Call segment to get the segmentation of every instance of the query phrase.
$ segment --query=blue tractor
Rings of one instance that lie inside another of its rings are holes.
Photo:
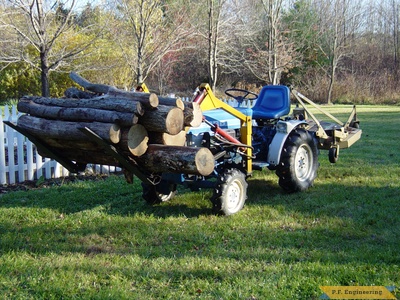
[[[339,148],[347,148],[359,139],[361,134],[355,108],[346,123],[342,123],[328,113],[336,123],[323,123],[318,121],[306,106],[305,102],[319,108],[310,100],[296,91],[290,91],[286,85],[269,85],[262,88],[259,95],[243,89],[229,89],[225,91],[226,95],[234,99],[234,107],[217,98],[208,84],[203,84],[197,89],[192,101],[199,104],[203,112],[204,118],[201,126],[187,129],[187,147],[204,147],[211,150],[215,159],[214,172],[208,176],[185,174],[162,174],[162,179],[158,185],[143,184],[143,198],[151,204],[170,200],[175,194],[177,184],[181,184],[193,190],[204,188],[212,188],[214,192],[211,198],[214,212],[223,215],[231,215],[241,210],[247,198],[247,180],[255,170],[269,169],[275,172],[279,179],[279,185],[287,192],[303,191],[312,186],[317,174],[319,149],[328,149],[330,162],[337,162]],[[290,94],[292,93],[302,106],[295,106],[290,116],[291,107]],[[310,114],[312,119],[307,119]]]
[[[349,147],[361,138],[361,133],[355,107],[346,122],[342,122],[323,110],[302,94],[285,86],[264,86],[258,94],[242,89],[229,89],[224,93],[234,100],[235,104],[231,105],[217,98],[208,84],[202,84],[197,89],[190,105],[198,108],[201,113],[200,126],[186,126],[186,145],[179,148],[170,148],[156,159],[156,155],[147,155],[147,160],[137,154],[128,153],[121,143],[110,141],[92,130],[89,125],[73,125],[90,140],[89,146],[83,141],[72,146],[72,152],[57,146],[59,135],[53,140],[37,133],[47,129],[49,122],[56,122],[53,115],[50,121],[34,117],[35,124],[26,123],[30,118],[25,116],[25,123],[18,121],[17,125],[10,122],[5,123],[25,135],[32,141],[43,156],[55,158],[72,173],[84,171],[87,163],[101,163],[106,162],[121,167],[128,182],[132,182],[134,174],[142,181],[143,199],[152,204],[170,200],[176,194],[177,184],[194,190],[209,188],[213,189],[212,201],[214,213],[229,215],[236,213],[242,209],[247,198],[247,180],[255,170],[269,169],[275,172],[279,179],[279,185],[288,192],[304,191],[312,186],[317,174],[319,149],[328,150],[329,160],[333,163],[337,161],[340,149]],[[96,96],[116,90],[109,86],[92,84],[76,74],[72,74],[75,81],[86,89],[96,93],[93,99],[72,100],[68,99],[55,99],[55,106],[73,106],[70,110],[75,112],[75,106],[93,105],[97,107],[109,96]],[[137,109],[130,97],[148,97],[142,93],[149,93],[147,86],[143,85],[132,94],[124,91],[117,91],[121,98],[123,111],[130,105]],[[323,122],[318,120],[312,112],[316,109],[326,115],[335,122]],[[30,112],[41,106],[23,98],[20,107],[28,107]],[[96,156],[85,154],[84,150],[74,151],[83,145],[89,147],[88,151],[101,150]],[[290,98],[292,94],[298,105],[292,108]],[[164,169],[155,171],[150,167],[163,165]],[[85,113],[95,113],[99,109],[86,109]],[[205,167],[202,172],[198,172],[197,164]],[[40,112],[54,111],[45,107]],[[196,158],[191,160],[185,159],[191,155]],[[69,114],[73,119],[81,117]],[[178,128],[182,131],[183,122]],[[308,106],[313,106],[314,110],[310,110]],[[161,145],[152,145],[152,149]],[[183,154],[170,153],[179,151]]]

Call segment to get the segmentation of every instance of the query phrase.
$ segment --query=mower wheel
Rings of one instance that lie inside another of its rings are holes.
[[[231,215],[236,213],[242,209],[244,205],[247,198],[247,187],[248,185],[246,181],[245,174],[237,169],[229,169],[224,171],[224,173],[220,175],[211,200],[213,204],[213,211],[217,214],[226,215]]]
[[[328,154],[329,160],[331,163],[335,163],[337,162],[339,158],[338,153],[338,149],[336,147],[332,147],[331,149],[330,147]]]

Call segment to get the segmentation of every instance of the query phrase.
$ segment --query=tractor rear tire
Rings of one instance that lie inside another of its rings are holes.
[[[303,129],[299,128],[292,131],[288,137],[283,147],[279,166],[276,168],[276,173],[279,178],[279,184],[285,191],[292,192],[303,191],[312,186],[317,174],[317,170],[319,166],[318,159],[318,150],[316,138],[309,132]]]
[[[168,186],[163,188],[169,190],[169,193],[162,192],[158,191],[157,186],[146,184],[142,182],[142,197],[148,204],[153,205],[168,201],[172,199],[176,194],[176,188],[177,188],[176,184],[168,184]]]
[[[243,207],[247,198],[247,185],[246,178],[244,173],[236,169],[229,169],[224,171],[224,173],[219,176],[218,181],[211,200],[213,204],[213,212],[220,215],[226,215],[226,216],[234,214],[241,210]]]

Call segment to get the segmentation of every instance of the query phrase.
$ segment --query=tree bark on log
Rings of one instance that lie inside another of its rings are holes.
[[[177,107],[183,110],[184,110],[185,106],[183,101],[179,98],[161,97],[159,97],[159,104],[161,105],[172,106]]]
[[[177,173],[194,174],[206,176],[211,174],[214,169],[214,157],[210,150],[206,148],[182,147],[176,146],[154,145],[149,145],[145,154],[135,160],[147,170],[156,173],[161,173],[168,172]]]
[[[183,112],[180,108],[168,106],[158,105],[157,109],[151,110],[146,110],[143,116],[139,119],[139,123],[143,125],[149,131],[159,132],[163,132],[174,135],[179,133],[184,127],[184,117]]]
[[[186,141],[186,131],[182,130],[182,131],[175,135],[173,135],[166,133],[154,132],[150,132],[148,133],[149,137],[149,144],[157,144],[175,146],[184,146]]]
[[[49,106],[38,104],[32,101],[26,101],[22,98],[18,103],[17,107],[20,112],[28,113],[33,116],[49,119],[72,121],[77,121],[92,122],[94,121],[108,123],[117,123],[123,126],[130,126],[138,122],[138,117],[133,113],[127,113],[112,111],[90,108],[75,108],[65,107]]]
[[[72,88],[68,88],[64,93],[64,94],[66,98],[83,99],[90,99],[98,96],[94,93],[83,91],[77,88],[71,87]]]
[[[72,141],[87,140],[86,135],[79,130],[79,128],[88,127],[103,139],[111,143],[116,140],[119,140],[118,129],[115,134],[115,124],[110,123],[92,122],[74,122],[44,119],[26,115],[24,115],[18,118],[18,126],[26,130],[35,136],[42,139],[46,137],[50,138],[71,140]],[[113,138],[110,138],[110,131],[112,131]]]
[[[89,99],[76,99],[54,98],[35,96],[23,96],[19,102],[24,101],[32,101],[37,104],[48,106],[64,107],[69,108],[89,108],[105,110],[114,111],[125,113],[134,113],[140,116],[144,114],[144,110],[140,101],[136,101],[134,100],[128,101],[124,98],[112,98],[103,96],[95,98]]]
[[[111,97],[116,97],[139,101],[146,107],[144,108],[150,109],[158,107],[159,103],[159,98],[156,94],[152,93],[148,93],[134,92],[132,91],[130,92],[118,89],[114,87],[111,87],[106,96]]]

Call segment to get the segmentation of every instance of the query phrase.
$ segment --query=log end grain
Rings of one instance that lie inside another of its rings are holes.
[[[135,124],[129,129],[128,136],[128,148],[132,155],[136,156],[140,156],[144,154],[147,150],[148,146],[148,140],[149,140],[147,131],[144,126],[143,126],[139,124]]]
[[[186,131],[182,130],[182,131],[175,135],[171,135],[166,133],[163,133],[163,137],[164,143],[165,145],[178,146],[184,146],[186,142]]]
[[[181,98],[177,98],[176,101],[176,106],[181,109],[184,110],[185,108],[185,106],[183,100]]]
[[[195,160],[196,167],[199,173],[200,174],[204,176],[210,175],[213,171],[215,166],[215,162],[214,157],[211,152],[208,148],[200,148],[198,152],[196,153]]]
[[[113,124],[110,128],[110,132],[109,130],[110,136],[110,141],[115,144],[119,143],[121,139],[121,129],[119,125],[115,124]]]
[[[172,135],[178,134],[183,128],[184,120],[184,116],[183,112],[180,108],[174,107],[168,113],[165,122],[166,128],[168,133]]]
[[[151,93],[149,96],[149,102],[150,106],[154,108],[158,107],[159,103],[159,99],[157,95],[155,93]]]
[[[149,132],[149,143],[152,144],[158,144],[174,146],[184,146],[186,142],[186,131],[182,130],[181,132],[175,135],[173,135],[166,133],[153,132]]]

